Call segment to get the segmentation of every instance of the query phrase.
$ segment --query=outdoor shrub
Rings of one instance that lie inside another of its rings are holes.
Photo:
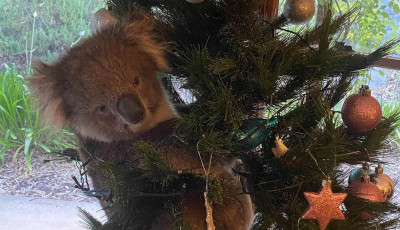
[[[95,11],[104,6],[104,0],[49,0],[39,1],[35,0],[31,1],[21,0],[1,0],[0,7],[2,11],[0,15],[0,60],[6,60],[5,63],[15,63],[20,70],[24,69],[29,72],[30,63],[33,57],[47,62],[55,60],[76,41],[82,36],[90,34],[89,23],[89,18],[93,15]]]
[[[5,152],[13,148],[15,157],[20,152],[25,153],[26,165],[29,172],[31,169],[31,159],[33,147],[38,147],[48,152],[54,150],[72,146],[71,140],[73,135],[65,130],[57,133],[52,131],[47,127],[43,126],[39,119],[39,112],[35,107],[35,103],[30,97],[24,82],[24,77],[19,74],[15,66],[11,67],[5,65],[5,69],[0,75],[0,147],[0,163],[2,163]]]

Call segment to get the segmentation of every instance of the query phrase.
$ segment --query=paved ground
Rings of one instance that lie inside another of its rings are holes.
[[[104,213],[101,209],[100,205],[96,203],[79,202],[47,199],[6,195],[0,195],[0,230],[79,230],[84,229],[80,224],[80,219],[78,215],[77,206],[89,212],[96,217],[104,221]]]

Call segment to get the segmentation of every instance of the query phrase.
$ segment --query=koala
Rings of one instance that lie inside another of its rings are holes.
[[[153,21],[145,17],[135,19],[129,18],[104,28],[70,49],[66,54],[53,64],[46,64],[40,61],[35,64],[34,73],[28,80],[28,86],[32,95],[38,100],[42,116],[47,123],[56,127],[69,127],[76,135],[80,146],[79,155],[83,162],[89,158],[88,152],[104,160],[111,162],[121,162],[138,154],[134,146],[137,139],[156,143],[169,135],[174,129],[180,118],[157,77],[155,72],[169,70],[165,55],[165,47],[157,42],[153,30]],[[223,203],[213,205],[213,218],[217,230],[245,230],[251,228],[254,213],[252,202],[248,194],[243,194],[240,180],[233,174],[231,161],[227,160],[212,165],[210,174],[221,182],[223,190]],[[194,230],[207,230],[206,213],[202,194],[187,194],[182,197],[183,220]],[[193,173],[204,174],[197,152],[186,152],[181,149],[167,146],[161,148],[160,152],[173,170],[189,170]],[[92,167],[88,172],[96,189],[105,187],[104,177]],[[167,223],[156,219],[149,229],[173,229]]]

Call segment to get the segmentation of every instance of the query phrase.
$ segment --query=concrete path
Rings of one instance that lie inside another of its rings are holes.
[[[0,195],[0,230],[85,230],[80,224],[81,219],[78,215],[77,207],[80,207],[104,222],[106,220],[104,212],[99,204],[95,203],[80,202],[46,199],[27,197],[20,196]]]

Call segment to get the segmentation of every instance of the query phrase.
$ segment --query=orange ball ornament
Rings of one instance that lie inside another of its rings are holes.
[[[360,93],[349,96],[345,101],[341,110],[341,114],[343,122],[348,128],[350,132],[357,133],[361,133],[366,132],[371,130],[377,126],[381,120],[382,115],[382,111],[381,107],[379,103],[375,98],[371,96],[371,91],[368,86],[364,85],[360,89]]]
[[[356,181],[352,183],[348,186],[348,192],[354,196],[373,202],[385,202],[386,200],[383,195],[382,191],[373,183],[370,180],[370,178],[367,173],[365,173],[363,179],[359,181]]]

